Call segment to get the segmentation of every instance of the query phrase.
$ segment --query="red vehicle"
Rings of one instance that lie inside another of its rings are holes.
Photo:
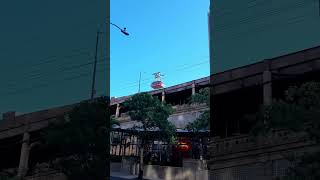
[[[159,89],[164,88],[164,85],[162,81],[154,81],[151,85],[152,88],[155,89]]]
[[[161,76],[164,76],[159,72],[152,74],[155,76],[155,80],[156,81],[152,82],[151,87],[154,89],[160,89],[165,87],[164,83],[161,81]]]
[[[180,138],[178,141],[178,145],[173,147],[173,157],[174,159],[181,158],[190,158],[191,154],[191,141],[187,138]]]

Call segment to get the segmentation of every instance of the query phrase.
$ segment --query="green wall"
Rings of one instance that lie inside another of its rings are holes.
[[[319,0],[243,0],[239,1],[231,0],[211,0],[211,5],[209,15],[210,50],[211,64],[211,72],[216,73],[263,60],[314,47],[320,45],[320,23]]]

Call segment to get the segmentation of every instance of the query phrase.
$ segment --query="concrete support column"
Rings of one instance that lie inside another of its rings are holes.
[[[120,104],[117,104],[116,110],[116,114],[115,117],[118,118],[120,114]]]
[[[163,89],[162,94],[162,102],[166,101],[165,100],[165,91]]]
[[[268,70],[267,70],[263,72],[263,104],[266,105],[270,105],[272,101],[272,73]]]
[[[193,82],[192,85],[192,95],[195,95],[196,91],[195,86],[195,82]]]
[[[30,140],[30,134],[27,132],[26,131],[23,135],[23,139],[22,143],[20,159],[18,173],[18,177],[22,178],[23,177],[26,175],[28,168],[28,162],[30,150],[29,142]]]

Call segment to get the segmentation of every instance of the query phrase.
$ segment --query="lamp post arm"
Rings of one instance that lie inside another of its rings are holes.
[[[122,30],[120,27],[115,24],[111,23],[110,24],[116,27],[121,30]]]
[[[127,36],[129,36],[129,34],[126,30],[126,28],[123,29],[118,26],[117,25],[110,22],[110,24],[114,26],[120,30],[121,32]]]

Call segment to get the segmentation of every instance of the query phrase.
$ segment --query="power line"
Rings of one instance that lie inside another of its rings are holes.
[[[191,69],[196,67],[197,68],[201,65],[208,63],[209,63],[208,59],[207,61],[203,61],[199,63],[194,64],[190,64],[189,66],[182,68],[180,68],[173,71],[175,72],[171,71],[173,72],[168,74],[171,74],[176,73],[180,71],[187,70],[185,69],[190,69],[191,67]],[[139,82],[135,83],[132,83],[133,85],[123,87],[123,86],[116,89],[114,90],[127,89],[128,89],[132,87],[137,87],[137,86]],[[150,83],[148,82],[144,83],[140,84],[142,85],[145,85]],[[152,78],[147,78],[149,79],[145,79],[145,80],[154,79]],[[163,74],[167,74],[169,73],[165,73]]]
[[[29,88],[26,88],[14,91],[4,94],[2,95],[12,95],[24,93],[30,91],[31,91],[36,88],[40,88],[47,87],[53,84],[52,83],[52,82],[45,84],[41,84],[33,86]],[[86,73],[83,73],[76,76],[66,78],[54,81],[57,82],[68,81],[81,78],[82,77],[86,77],[90,75],[92,75],[92,73],[90,72]],[[101,69],[103,70],[98,70],[97,73],[105,72],[107,70],[105,69]]]
[[[204,62],[199,63],[188,65],[190,66],[174,70],[175,73],[186,69],[194,68],[196,66],[203,65],[201,64],[208,63],[208,61],[206,61]],[[115,90],[122,89],[132,87],[136,87],[138,85],[139,81],[132,83],[132,85],[123,87],[119,87],[118,89]],[[144,81],[153,79],[154,78],[150,78],[142,80],[142,82]],[[142,85],[145,84],[144,82]],[[167,74],[169,73],[164,73]]]
[[[216,13],[217,16],[222,16],[226,14],[230,14],[228,13],[233,12],[232,10],[228,9],[224,9],[218,8],[214,6],[216,4],[211,4],[212,8],[213,6],[212,11]],[[260,4],[267,1],[267,2],[271,2],[268,0],[261,0],[261,2],[258,2],[258,3],[254,5],[248,6],[250,4],[259,1],[257,0],[252,0],[254,1],[249,1],[246,6],[244,6],[241,8],[242,7],[238,8],[240,7],[236,8],[239,10],[240,9],[246,9],[254,7],[259,6],[259,4]]]
[[[194,64],[191,66],[186,67],[175,70],[177,71],[181,71],[187,69],[192,68],[196,66],[200,66],[199,65],[210,63],[209,62],[208,60],[204,61],[203,61],[199,63],[195,64]]]
[[[274,26],[265,25],[261,25],[263,26],[260,26],[254,30],[247,31],[238,33],[231,34],[231,36],[229,33],[228,38],[232,38],[233,40],[243,37],[243,35],[250,33],[257,32],[262,32],[267,30],[268,29],[264,28],[269,26],[270,28],[274,28]],[[289,22],[285,24],[281,24],[284,25],[288,25],[298,23],[303,21],[304,19],[302,18],[307,16],[298,16],[300,17],[291,18],[293,19]],[[223,36],[215,35],[215,39],[219,39],[223,38]]]
[[[38,72],[36,71],[30,71],[32,72],[30,73],[26,73],[22,75],[25,76],[35,76],[43,74],[44,73],[35,73],[37,74],[31,73],[34,72]],[[58,67],[58,68],[62,68],[66,66],[67,65],[69,64],[64,64],[59,66]],[[47,73],[46,71],[45,73]],[[40,68],[40,70],[41,70],[41,69]]]
[[[149,83],[144,83],[141,85],[149,85]],[[143,92],[149,92],[151,90],[146,90],[148,91],[140,91]],[[175,81],[171,81],[173,80],[169,81],[170,82],[177,82]],[[128,88],[122,88],[125,89],[130,89]],[[172,86],[174,86],[173,84]],[[208,75],[209,77],[209,74]]]
[[[69,59],[73,57],[77,57],[81,55],[89,55],[90,53],[90,51],[82,51],[85,50],[90,50],[87,48],[78,48],[80,49],[71,50],[71,52],[75,52],[76,53],[62,56],[55,55],[44,58],[37,60],[37,63],[31,64],[27,64],[27,65],[28,68],[37,67],[37,66],[47,64],[58,61],[59,60],[65,59]],[[16,67],[22,67],[27,66],[25,65],[19,65]]]
[[[235,26],[238,26],[254,22],[260,22],[262,18],[263,19],[266,19],[264,18],[269,17],[273,15],[277,15],[283,13],[284,11],[284,9],[287,10],[291,10],[299,8],[308,5],[304,2],[299,2],[301,3],[291,4],[292,7],[284,6],[275,10],[271,10],[267,11],[263,14],[259,16],[260,15],[256,15],[252,17],[249,17],[243,18],[239,20],[238,18],[236,22],[240,22],[238,23],[230,23],[223,25],[224,24],[215,27],[216,32],[221,31],[228,29],[229,29]],[[287,8],[283,8],[284,7],[288,7]],[[226,21],[221,21],[224,22]]]
[[[265,16],[256,16],[253,18],[245,18],[240,21],[241,23],[239,24],[245,24],[251,21],[248,21],[251,19],[256,20],[260,18],[262,18],[267,15],[275,15],[280,13],[278,12],[283,12],[283,9],[279,8],[277,9],[279,10],[275,10],[267,11],[268,12],[263,15]],[[299,3],[294,5],[299,5],[296,7],[301,7],[306,4],[302,3]],[[188,69],[188,66],[187,68],[183,68],[178,70],[179,72],[179,70]],[[258,5],[253,5],[255,6],[250,6],[251,8],[256,6]],[[255,2],[257,1],[252,1],[249,3]],[[220,26],[222,27],[228,27],[226,26]],[[222,28],[219,30],[223,30],[223,28]],[[233,25],[229,26],[229,27],[233,27],[231,26]],[[131,87],[133,86],[129,86],[127,87]],[[292,9],[291,7],[290,10]],[[286,5],[285,7],[287,7]],[[287,9],[289,9],[288,7]],[[224,28],[225,29],[227,28]]]
[[[86,67],[93,64],[95,62],[93,61],[89,61],[89,62],[81,64],[79,64],[67,67],[60,66],[61,68],[57,70],[51,71],[51,73],[56,73],[68,71],[76,69],[80,69],[81,68]],[[23,81],[30,80],[34,80],[41,79],[45,77],[48,77],[53,74],[48,74],[48,72],[43,72],[45,73],[40,73],[32,75],[27,78],[23,79]],[[19,83],[19,81],[13,81],[13,85],[12,82],[12,80],[10,83],[10,87],[13,87]],[[102,58],[98,60],[99,64],[105,61],[105,57]],[[22,75],[25,77],[28,75]]]
[[[275,15],[284,12],[284,10],[292,10],[296,8],[299,8],[305,5],[308,5],[303,1],[301,1],[301,2],[289,4],[288,6],[288,4],[281,6],[280,5],[280,8],[276,8],[278,9],[272,8],[271,10],[263,11],[258,11],[262,13],[257,14],[258,13],[253,14],[256,16],[248,16],[241,19],[236,19],[236,22],[241,22],[238,24],[245,24],[246,22],[250,22],[250,19],[255,20],[264,18],[263,19],[267,18],[265,17],[270,17],[270,15]],[[240,12],[238,8],[237,7],[237,11],[231,10],[230,10],[228,14],[232,14]],[[215,13],[212,18],[217,17],[215,18],[222,17],[218,15],[220,14]],[[256,7],[254,6],[249,6],[251,7],[247,7],[243,8],[246,9],[248,12],[248,9]],[[271,1],[267,1],[264,3],[268,3]],[[221,22],[225,22],[227,21],[223,21]],[[260,16],[258,15],[260,14]]]
[[[180,68],[179,70],[179,68],[173,71],[179,71],[181,70],[190,68],[190,65],[191,64],[182,64],[184,65],[176,66],[177,67],[183,67],[185,68]],[[129,82],[124,82],[120,84],[120,85],[124,84],[122,85],[135,85],[139,83],[139,81],[130,82],[128,81]],[[203,61],[201,62],[196,64],[192,64],[191,66],[196,66],[206,63],[208,63],[208,61]],[[142,79],[141,82],[145,82],[144,81],[155,79],[153,78],[145,78],[147,79]],[[153,73],[147,73],[143,72],[146,74],[150,74],[150,75]],[[119,86],[119,84],[117,85]]]

